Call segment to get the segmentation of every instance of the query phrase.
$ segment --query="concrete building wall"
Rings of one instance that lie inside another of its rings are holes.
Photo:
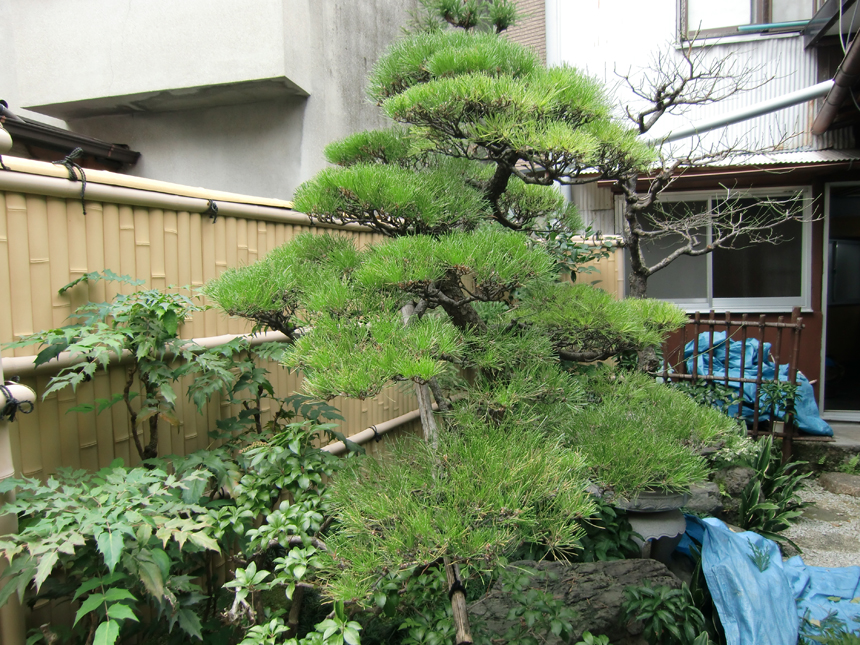
[[[366,0],[358,3],[341,0],[155,0],[144,2],[105,0],[0,0],[0,37],[0,52],[11,65],[0,66],[0,79],[11,108],[22,115],[62,124],[73,131],[130,146],[144,155],[129,174],[269,197],[290,198],[298,185],[324,167],[323,147],[330,141],[360,129],[384,125],[382,117],[365,96],[365,78],[381,51],[398,37],[416,0]]]

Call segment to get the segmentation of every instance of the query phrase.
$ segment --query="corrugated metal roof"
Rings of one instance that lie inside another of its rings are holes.
[[[860,160],[860,149],[845,149],[843,150],[798,150],[757,154],[753,155],[736,156],[710,165],[715,166],[749,166],[819,164]]]

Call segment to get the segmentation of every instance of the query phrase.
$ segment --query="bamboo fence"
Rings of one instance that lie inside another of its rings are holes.
[[[198,288],[230,267],[248,265],[303,232],[322,232],[301,215],[290,210],[289,203],[229,195],[130,178],[110,173],[87,171],[86,214],[79,196],[81,183],[69,181],[64,167],[4,158],[12,172],[0,172],[0,343],[8,343],[24,335],[68,324],[68,316],[81,304],[109,300],[118,292],[131,293],[131,285],[103,282],[78,285],[61,297],[59,288],[86,273],[106,269],[146,281],[142,288],[166,289],[177,284]],[[41,399],[52,374],[27,368],[28,358],[38,352],[36,347],[3,350],[5,378],[21,374],[21,382],[33,388],[39,397],[33,414],[19,415],[10,426],[13,462],[17,476],[44,478],[62,467],[98,469],[121,457],[128,466],[139,461],[130,438],[127,412],[119,404],[101,414],[69,412],[72,407],[123,391],[124,367],[113,366],[73,392],[69,388]],[[201,415],[189,401],[177,399],[177,415],[183,423],[178,429],[160,428],[160,453],[183,455],[207,447],[216,421],[238,412],[216,395]],[[348,435],[414,410],[414,394],[408,387],[390,388],[373,400],[332,400],[346,419],[341,429]],[[211,308],[186,321],[179,334],[184,338],[201,338],[251,332],[248,324]],[[220,215],[214,218],[204,213],[150,205],[172,196],[187,197],[183,192],[204,203],[217,200],[223,214],[226,205],[259,207],[263,215]],[[273,363],[265,364],[279,397],[300,390],[300,377]],[[139,195],[139,204],[89,200],[100,179],[132,193],[127,202]],[[360,247],[378,241],[379,236],[366,231],[346,229],[339,233],[354,237]],[[35,177],[53,181],[51,187],[39,184],[20,186]],[[64,183],[70,186],[72,196],[54,195]],[[179,382],[176,392],[185,393],[188,379]]]

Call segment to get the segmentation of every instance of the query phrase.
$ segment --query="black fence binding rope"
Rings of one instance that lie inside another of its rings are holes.
[[[203,212],[203,215],[209,215],[212,219],[212,223],[215,223],[217,221],[218,213],[218,208],[217,203],[213,200],[209,200],[207,206],[207,210]]]
[[[51,162],[56,165],[62,165],[68,169],[70,181],[79,181],[74,170],[80,171],[82,185],[80,198],[82,206],[83,214],[86,215],[85,196],[86,182],[86,178],[84,170],[75,160],[83,155],[83,151],[80,147],[76,147],[72,152],[67,155],[62,161],[57,161]]]
[[[378,431],[376,425],[373,425],[369,428],[373,431],[374,435],[374,441],[377,442],[381,441],[382,437],[380,433]]]
[[[6,385],[0,385],[0,390],[7,401],[0,412],[0,418],[6,418],[9,422],[14,422],[17,413],[28,414],[33,411],[34,407],[33,403],[28,401],[20,401],[16,400]]]

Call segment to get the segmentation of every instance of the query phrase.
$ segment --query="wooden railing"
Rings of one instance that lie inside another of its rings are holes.
[[[751,320],[749,314],[743,314],[740,320],[733,320],[730,312],[717,316],[713,310],[705,316],[697,311],[680,333],[680,343],[677,335],[663,346],[663,370],[659,375],[668,381],[710,381],[720,383],[728,387],[730,383],[741,383],[736,416],[741,418],[745,406],[752,406],[752,423],[748,433],[754,438],[768,434],[782,439],[783,461],[791,458],[793,442],[821,442],[834,441],[831,437],[805,435],[798,434],[792,414],[786,415],[782,431],[772,420],[765,422],[761,419],[761,388],[763,383],[777,382],[780,364],[788,364],[788,383],[796,386],[801,335],[804,326],[799,306],[792,311],[789,321],[780,315],[776,322],[767,321],[765,314]],[[736,342],[741,343],[740,374],[730,376],[728,369],[731,345]],[[763,378],[764,358],[764,345],[767,341],[771,343],[770,355],[776,367],[775,379]],[[754,369],[749,373],[746,365],[747,339],[758,339],[759,349]],[[756,394],[752,403],[743,401],[743,383],[754,383]],[[714,374],[714,357],[724,352],[725,373],[721,375]],[[708,373],[698,374],[698,357],[707,355]],[[714,347],[714,333],[726,331],[726,343]],[[690,340],[694,342],[694,354],[685,360],[685,347]],[[708,340],[700,345],[698,340],[701,333],[709,333]],[[687,363],[690,358],[693,367],[689,371]]]

